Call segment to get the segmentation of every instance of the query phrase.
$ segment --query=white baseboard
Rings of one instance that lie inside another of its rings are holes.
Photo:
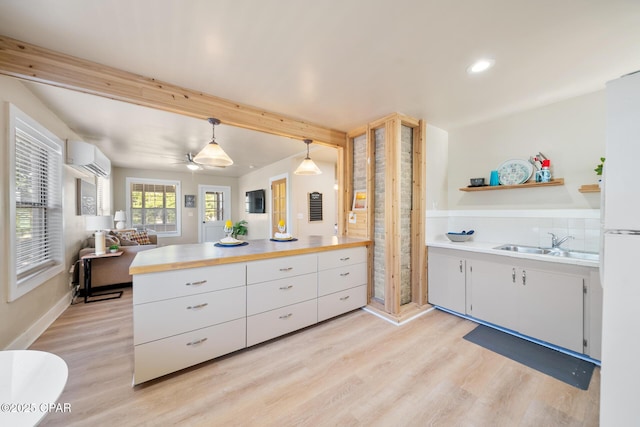
[[[70,305],[72,297],[72,293],[70,292],[66,294],[39,319],[7,346],[4,350],[22,350],[26,349],[33,344],[33,343]]]

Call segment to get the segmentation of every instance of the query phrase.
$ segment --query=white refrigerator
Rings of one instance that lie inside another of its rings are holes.
[[[601,254],[601,278],[603,290],[603,316],[600,425],[604,427],[613,426],[640,426],[640,175],[640,72],[635,72],[608,83],[606,89],[607,109],[605,162],[603,178],[602,209],[603,236]]]

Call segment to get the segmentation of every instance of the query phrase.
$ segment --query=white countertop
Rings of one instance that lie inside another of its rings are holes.
[[[560,263],[574,265],[599,268],[599,262],[595,261],[571,258],[547,255],[539,254],[531,254],[509,251],[495,249],[496,247],[508,244],[512,244],[512,242],[503,242],[499,243],[493,242],[477,242],[472,240],[465,242],[452,242],[448,240],[434,240],[427,242],[427,246],[451,249],[488,254],[504,256],[515,258],[536,260],[539,261]]]

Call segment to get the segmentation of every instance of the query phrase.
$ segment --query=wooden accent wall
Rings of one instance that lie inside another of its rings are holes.
[[[349,190],[344,192],[347,199],[345,218],[347,222],[353,195],[351,190],[353,179],[353,140],[366,133],[367,141],[367,193],[368,211],[356,210],[356,224],[347,223],[347,235],[355,237],[363,237],[374,240],[375,175],[375,129],[384,128],[385,132],[385,204],[384,208],[385,236],[385,292],[383,304],[370,299],[371,306],[399,319],[405,314],[427,303],[426,249],[425,242],[425,192],[426,171],[424,154],[425,140],[425,122],[396,113],[382,118],[352,131],[347,134],[345,170],[345,183]],[[403,125],[413,129],[412,178],[411,244],[411,293],[412,299],[410,304],[401,305],[401,246],[402,240],[400,217],[400,143]],[[369,294],[373,296],[373,248],[370,248]]]

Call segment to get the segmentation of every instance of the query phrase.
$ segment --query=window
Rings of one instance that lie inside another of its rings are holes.
[[[16,249],[10,251],[10,270],[8,300],[11,302],[64,271],[62,229],[63,220],[62,201],[62,141],[12,104],[9,108],[10,184],[10,208],[11,246]]]
[[[132,228],[155,230],[159,236],[168,237],[177,237],[181,235],[180,207],[178,202],[181,198],[179,181],[172,181],[132,178],[126,178],[127,190],[127,208]]]
[[[205,194],[205,221],[222,221],[224,218],[224,191],[206,191]]]

